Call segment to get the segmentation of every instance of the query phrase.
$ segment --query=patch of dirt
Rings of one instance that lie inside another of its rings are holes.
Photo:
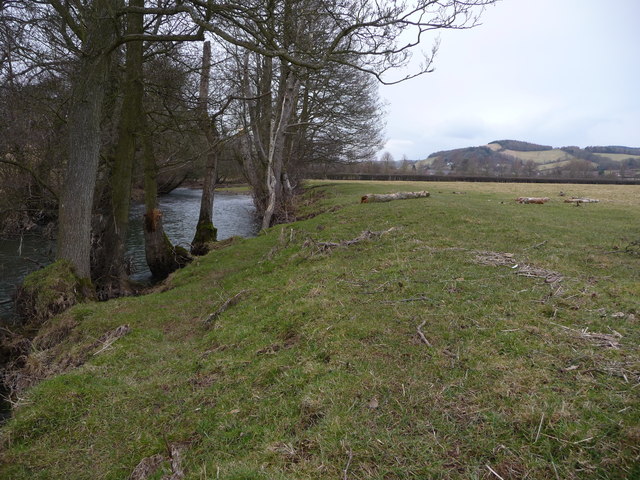
[[[283,349],[287,349],[291,348],[300,341],[300,336],[291,333],[287,333],[284,337],[284,341],[281,343],[274,343],[265,347],[261,349],[256,352],[257,355],[272,355]]]

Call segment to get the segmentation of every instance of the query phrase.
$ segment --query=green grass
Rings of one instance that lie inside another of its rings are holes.
[[[56,325],[76,325],[62,343],[43,342],[33,358],[54,370],[86,357],[85,363],[26,391],[13,419],[2,430],[0,479],[126,479],[142,459],[158,453],[168,458],[168,445],[182,444],[182,465],[189,479],[438,479],[502,478],[620,479],[640,477],[639,340],[640,258],[623,250],[640,236],[640,186],[619,186],[432,183],[314,182],[300,213],[328,212],[294,224],[277,226],[257,238],[233,242],[172,276],[166,288],[142,297],[79,305],[51,322],[42,336],[56,338]],[[517,275],[517,268],[479,264],[476,258],[480,251],[511,253],[515,262],[562,273],[561,284]],[[361,194],[426,189],[431,198],[359,205]],[[130,324],[131,332],[97,355],[89,348],[100,336],[122,324]],[[317,242],[338,242],[355,238],[364,230],[387,232],[375,239],[321,253]],[[576,207],[561,202],[558,191],[601,199],[601,203]],[[240,291],[247,293],[205,327],[202,321]],[[515,196],[552,196],[546,205],[516,205]],[[604,347],[583,331],[612,335],[619,348]],[[168,459],[153,479],[171,471]],[[431,347],[419,340],[419,325]]]

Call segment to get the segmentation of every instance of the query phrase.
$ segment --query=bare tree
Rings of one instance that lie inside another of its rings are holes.
[[[302,81],[307,71],[323,70],[332,63],[372,75],[383,83],[396,83],[429,72],[437,46],[437,42],[416,71],[397,78],[389,77],[393,72],[408,64],[414,51],[427,32],[440,29],[467,28],[476,25],[480,9],[496,0],[446,1],[419,0],[415,2],[355,0],[340,2],[321,0],[274,0],[267,2],[249,0],[241,2],[228,2],[226,6],[234,5],[226,12],[220,6],[197,1],[184,2],[183,6],[194,22],[226,42],[250,53],[244,54],[244,95],[257,94],[261,99],[248,106],[244,130],[246,137],[242,142],[242,154],[245,158],[245,171],[252,184],[261,182],[262,186],[254,191],[258,209],[263,215],[263,227],[270,226],[279,208],[286,210],[287,176],[286,168],[287,136],[294,126]]]
[[[430,71],[434,48],[415,72],[395,78],[390,75],[400,67],[405,66],[427,32],[440,29],[465,28],[475,25],[479,11],[496,0],[418,0],[413,2],[362,0],[225,0],[218,2],[198,0],[167,0],[160,2],[113,0],[95,0],[88,2],[63,2],[59,0],[16,0],[0,8],[0,14],[7,20],[0,34],[10,40],[2,52],[2,71],[14,76],[17,69],[26,75],[58,69],[68,61],[69,53],[74,55],[70,105],[68,115],[68,155],[64,186],[60,199],[58,258],[69,259],[81,277],[90,278],[91,215],[98,171],[101,142],[101,122],[109,69],[120,44],[145,41],[155,53],[161,53],[164,46],[203,38],[203,31],[209,31],[220,41],[246,52],[244,83],[253,89],[251,97],[260,97],[248,105],[248,120],[244,128],[243,152],[259,159],[246,173],[260,179],[262,186],[255,191],[264,215],[263,227],[271,224],[281,205],[285,205],[288,190],[287,170],[293,151],[304,81],[309,71],[321,71],[331,64],[340,65],[371,75],[385,83],[403,81]],[[145,15],[144,31],[123,31],[122,19]],[[16,51],[20,51],[20,61],[14,61]],[[151,148],[147,148],[148,158],[154,157]],[[126,186],[117,195],[126,193]]]

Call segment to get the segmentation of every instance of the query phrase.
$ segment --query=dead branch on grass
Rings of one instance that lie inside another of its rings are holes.
[[[304,242],[303,247],[313,247],[320,253],[325,253],[330,251],[335,248],[348,247],[364,241],[381,237],[383,235],[395,230],[395,226],[387,230],[374,232],[375,231],[366,230],[362,232],[358,236],[353,239],[339,242],[319,242],[309,238]]]
[[[515,273],[520,276],[545,279],[545,283],[552,284],[563,280],[563,275],[558,272],[533,266],[525,263],[517,264],[513,253],[507,253],[484,251],[477,251],[475,259],[476,263],[491,266],[508,266],[515,270]]]
[[[424,296],[425,295],[421,295],[417,297],[415,297],[396,300],[391,300],[383,301],[380,303],[387,304],[408,303],[412,302],[427,301],[430,299]],[[374,292],[363,292],[366,293],[376,293]]]
[[[537,267],[532,266],[527,264],[522,264],[517,267],[516,274],[520,276],[530,277],[537,278],[543,278],[545,281],[545,283],[553,283],[561,281],[563,278],[562,274],[557,272]]]
[[[128,324],[120,326],[113,330],[103,335],[94,343],[92,347],[96,348],[101,345],[103,346],[100,349],[93,353],[94,356],[99,354],[103,352],[110,347],[117,340],[128,334],[131,330]]]
[[[349,446],[348,453],[348,458],[347,463],[343,471],[343,480],[348,480],[348,473],[353,457],[353,453],[351,448]]]
[[[599,199],[583,198],[571,197],[573,198],[566,199],[565,198],[564,203],[575,203],[576,207],[583,203],[599,203]]]
[[[539,248],[543,246],[547,243],[547,240],[545,240],[541,242],[530,247],[525,248],[524,250],[535,249]]]
[[[506,253],[486,251],[477,251],[475,259],[476,263],[483,265],[492,266],[511,266],[515,264],[514,254],[510,253]]]
[[[432,345],[428,340],[422,331],[422,327],[426,324],[426,320],[424,320],[421,324],[417,326],[417,332],[419,336],[423,343],[425,343],[428,347],[432,347]]]
[[[216,309],[213,313],[209,314],[203,322],[207,327],[214,321],[223,313],[229,308],[237,304],[248,292],[248,290],[243,290],[238,293],[232,297],[228,299]]]
[[[619,340],[623,337],[620,333],[614,330],[613,329],[611,334],[592,332],[588,332],[588,326],[580,330],[567,327],[563,325],[552,322],[549,322],[555,325],[573,333],[580,338],[590,341],[596,346],[607,348],[619,349],[620,345]]]

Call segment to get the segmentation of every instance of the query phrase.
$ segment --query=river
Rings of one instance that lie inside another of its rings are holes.
[[[27,274],[53,261],[55,253],[55,242],[36,235],[25,235],[21,238],[0,239],[0,320],[10,321],[14,315],[11,297],[16,285],[20,283]],[[188,247],[194,235],[199,214],[201,190],[179,188],[160,198],[160,207],[163,212],[163,222],[166,233],[173,243]],[[218,230],[218,240],[223,240],[232,236],[251,237],[256,235],[259,230],[259,226],[255,218],[255,209],[250,195],[221,192],[216,192],[214,202],[214,225]],[[141,204],[134,204],[131,209],[129,237],[127,243],[127,255],[132,257],[135,273],[131,276],[138,281],[150,280],[151,275],[146,265],[142,229],[142,220],[145,207]]]

